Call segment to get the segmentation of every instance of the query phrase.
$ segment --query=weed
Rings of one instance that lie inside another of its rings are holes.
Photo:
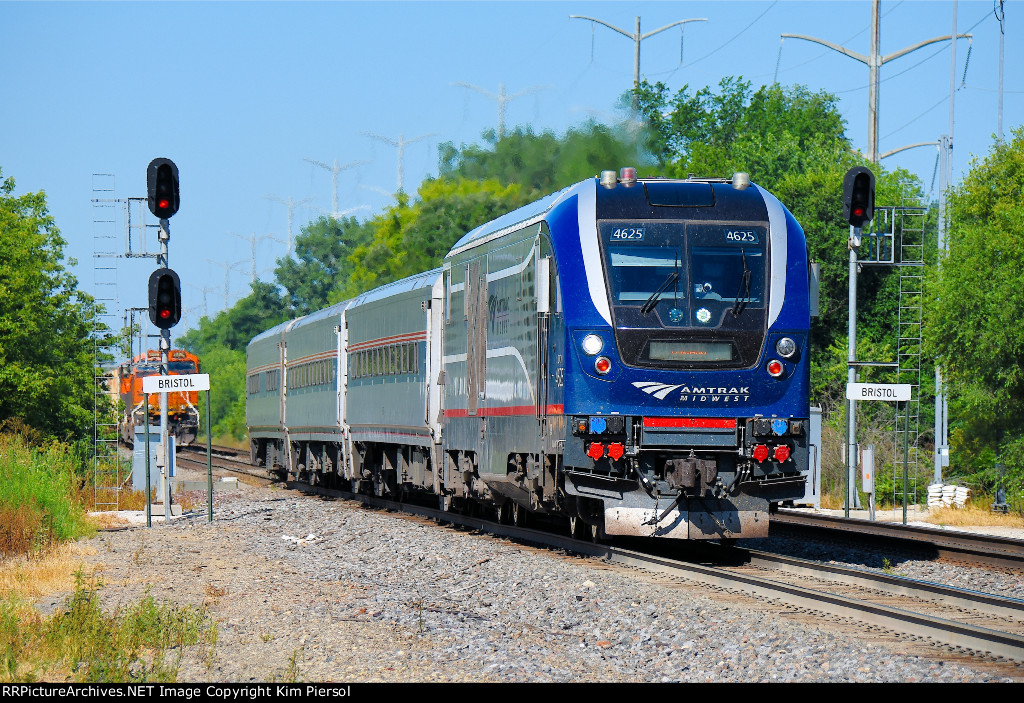
[[[146,541],[144,537],[140,537],[140,541],[138,546],[132,556],[132,563],[138,566],[142,566],[145,560],[143,554],[146,546]]]
[[[882,571],[887,574],[894,574],[894,569],[893,565],[888,558],[883,558],[882,563]]]
[[[209,646],[208,655],[207,653],[206,668],[208,672],[213,668],[215,657],[215,650],[218,639],[219,632],[217,622],[213,620],[208,634]]]
[[[423,634],[425,630],[425,626],[423,613],[424,607],[424,601],[422,595],[419,599],[413,602],[413,606],[416,608],[418,620],[418,633]]]
[[[79,682],[131,682],[148,681],[171,682],[176,679],[184,648],[210,638],[210,619],[205,609],[157,603],[150,595],[128,607],[108,613],[101,608],[98,593],[103,583],[87,578],[80,569],[75,575],[75,589],[62,610],[45,619],[15,595],[0,601],[0,678],[7,681],[68,680]]]
[[[276,677],[272,677],[273,682],[290,683],[296,683],[300,681],[300,670],[299,663],[305,647],[300,647],[295,649],[289,659],[287,668],[281,678]]]
[[[217,598],[222,597],[227,594],[227,589],[215,586],[211,584],[206,584],[204,587],[204,591],[206,595],[212,598]]]

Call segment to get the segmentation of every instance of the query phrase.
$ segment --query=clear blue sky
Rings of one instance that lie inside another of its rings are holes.
[[[145,196],[145,167],[155,156],[172,158],[181,169],[181,210],[171,221],[170,263],[182,279],[189,323],[198,321],[205,287],[210,314],[224,306],[224,268],[207,261],[238,265],[229,282],[230,303],[248,292],[252,236],[287,237],[287,207],[266,197],[311,201],[296,210],[294,231],[332,205],[331,174],[303,159],[333,163],[370,162],[340,175],[339,206],[362,218],[380,211],[397,185],[397,149],[366,135],[408,140],[430,135],[405,147],[406,191],[436,171],[439,142],[471,143],[497,122],[497,101],[453,83],[471,83],[493,93],[531,91],[508,104],[507,124],[561,131],[586,119],[616,120],[618,98],[632,83],[633,43],[623,35],[568,15],[589,15],[631,31],[639,14],[644,33],[682,19],[708,18],[660,33],[642,43],[641,74],[671,87],[715,85],[724,76],[740,75],[758,85],[777,80],[836,93],[854,145],[867,148],[867,66],[815,44],[789,39],[780,47],[780,33],[807,34],[868,54],[870,2],[725,1],[711,2],[125,2],[0,2],[0,169],[17,180],[17,194],[44,189],[83,288],[93,293],[93,173],[113,174],[117,198]],[[882,67],[880,151],[938,139],[949,126],[950,44],[945,41],[893,61]],[[988,153],[997,124],[999,26],[990,0],[959,1],[957,30],[974,34],[965,85],[955,93],[954,169],[958,181],[972,156]],[[885,0],[882,4],[881,49],[883,55],[952,30],[953,3]],[[1024,2],[1006,2],[1004,133],[1020,126],[1024,97]],[[121,260],[117,274],[120,306],[144,306],[151,261]],[[886,167],[906,167],[931,188],[937,150],[918,148],[885,160]],[[255,249],[260,276],[267,281],[286,246],[263,238]],[[956,85],[962,85],[969,44],[963,39],[957,45]]]

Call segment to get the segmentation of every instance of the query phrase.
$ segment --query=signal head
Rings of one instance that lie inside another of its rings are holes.
[[[172,270],[168,268],[162,268],[154,271],[151,275],[149,281],[149,316],[154,325],[161,329],[169,329],[179,322],[181,315],[180,281],[178,275]]]
[[[172,160],[164,158],[157,158],[150,162],[147,171],[147,182],[148,206],[151,212],[160,219],[170,218],[177,212],[180,205],[178,169]]]
[[[852,226],[859,228],[872,219],[875,195],[875,178],[871,170],[866,167],[856,167],[849,170],[844,178],[843,191],[844,217]]]

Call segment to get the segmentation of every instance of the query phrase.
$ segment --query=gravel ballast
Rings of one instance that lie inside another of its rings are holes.
[[[217,624],[216,642],[187,651],[179,670],[180,681],[253,682],[294,680],[356,682],[564,682],[587,681],[642,682],[901,681],[946,682],[1006,681],[1024,679],[1024,670],[904,643],[897,636],[786,609],[698,586],[685,581],[528,546],[361,507],[354,502],[322,500],[279,488],[241,485],[217,491],[214,524],[208,524],[204,509],[150,529],[138,525],[102,533],[91,543],[97,554],[86,559],[101,570],[103,600],[112,607],[151,594],[159,600],[206,605]],[[916,577],[966,587],[973,577],[988,582],[982,589],[998,593],[1006,577],[955,566],[901,563],[898,571],[921,569]],[[59,607],[59,597],[40,606]]]

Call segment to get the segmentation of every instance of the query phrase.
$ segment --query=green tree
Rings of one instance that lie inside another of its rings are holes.
[[[476,227],[529,202],[519,184],[503,185],[494,179],[474,181],[463,178],[448,179],[427,179],[420,187],[415,202],[400,194],[396,203],[366,224],[373,229],[373,239],[356,248],[348,260],[351,272],[343,287],[332,293],[331,300],[336,302],[381,285],[439,266],[448,250],[464,235]]]
[[[617,169],[623,166],[651,166],[654,160],[642,149],[642,142],[625,126],[611,127],[589,121],[578,127],[570,128],[562,138],[548,130],[536,135],[529,127],[518,127],[498,140],[492,130],[484,133],[484,145],[463,145],[457,149],[450,141],[439,146],[440,175],[444,180],[457,177],[477,181],[494,179],[503,184],[521,184],[529,194],[528,202],[589,177],[598,175],[602,170]]]
[[[293,316],[293,312],[279,293],[276,284],[257,281],[252,284],[250,294],[236,302],[230,309],[221,312],[213,318],[203,317],[195,329],[191,329],[176,340],[178,345],[200,356],[202,362],[202,356],[217,347],[244,351],[253,336]]]
[[[1024,376],[1024,332],[1018,324],[1024,316],[1024,289],[1021,285],[1021,272],[1024,268],[1024,211],[1021,207],[1021,194],[1024,190],[1024,128],[1017,128],[1009,142],[995,144],[983,161],[975,159],[961,185],[948,193],[948,251],[941,259],[941,266],[931,272],[926,283],[927,299],[925,323],[926,350],[936,357],[949,390],[954,469],[978,473],[977,480],[986,488],[995,481],[993,465],[998,457],[1010,470],[1010,481],[1020,507],[1024,497]]]
[[[203,317],[197,327],[189,330],[176,340],[178,345],[196,354],[199,358],[202,372],[210,374],[212,392],[211,399],[212,428],[215,436],[243,440],[246,432],[245,412],[246,347],[252,338],[263,331],[293,316],[294,312],[289,309],[274,284],[258,281],[252,284],[250,294],[213,318]]]
[[[303,315],[325,307],[334,291],[345,289],[351,272],[349,258],[356,249],[369,243],[373,239],[374,228],[353,218],[337,219],[325,216],[304,226],[295,242],[295,258],[279,259],[275,274],[277,281],[286,292],[287,304],[295,313]]]
[[[48,211],[44,192],[14,196],[15,180],[9,177],[0,183],[0,422],[16,417],[49,436],[72,441],[90,437],[93,418],[93,349],[89,338],[95,303],[90,296],[79,290],[75,276],[64,268],[62,261],[65,243]]]

